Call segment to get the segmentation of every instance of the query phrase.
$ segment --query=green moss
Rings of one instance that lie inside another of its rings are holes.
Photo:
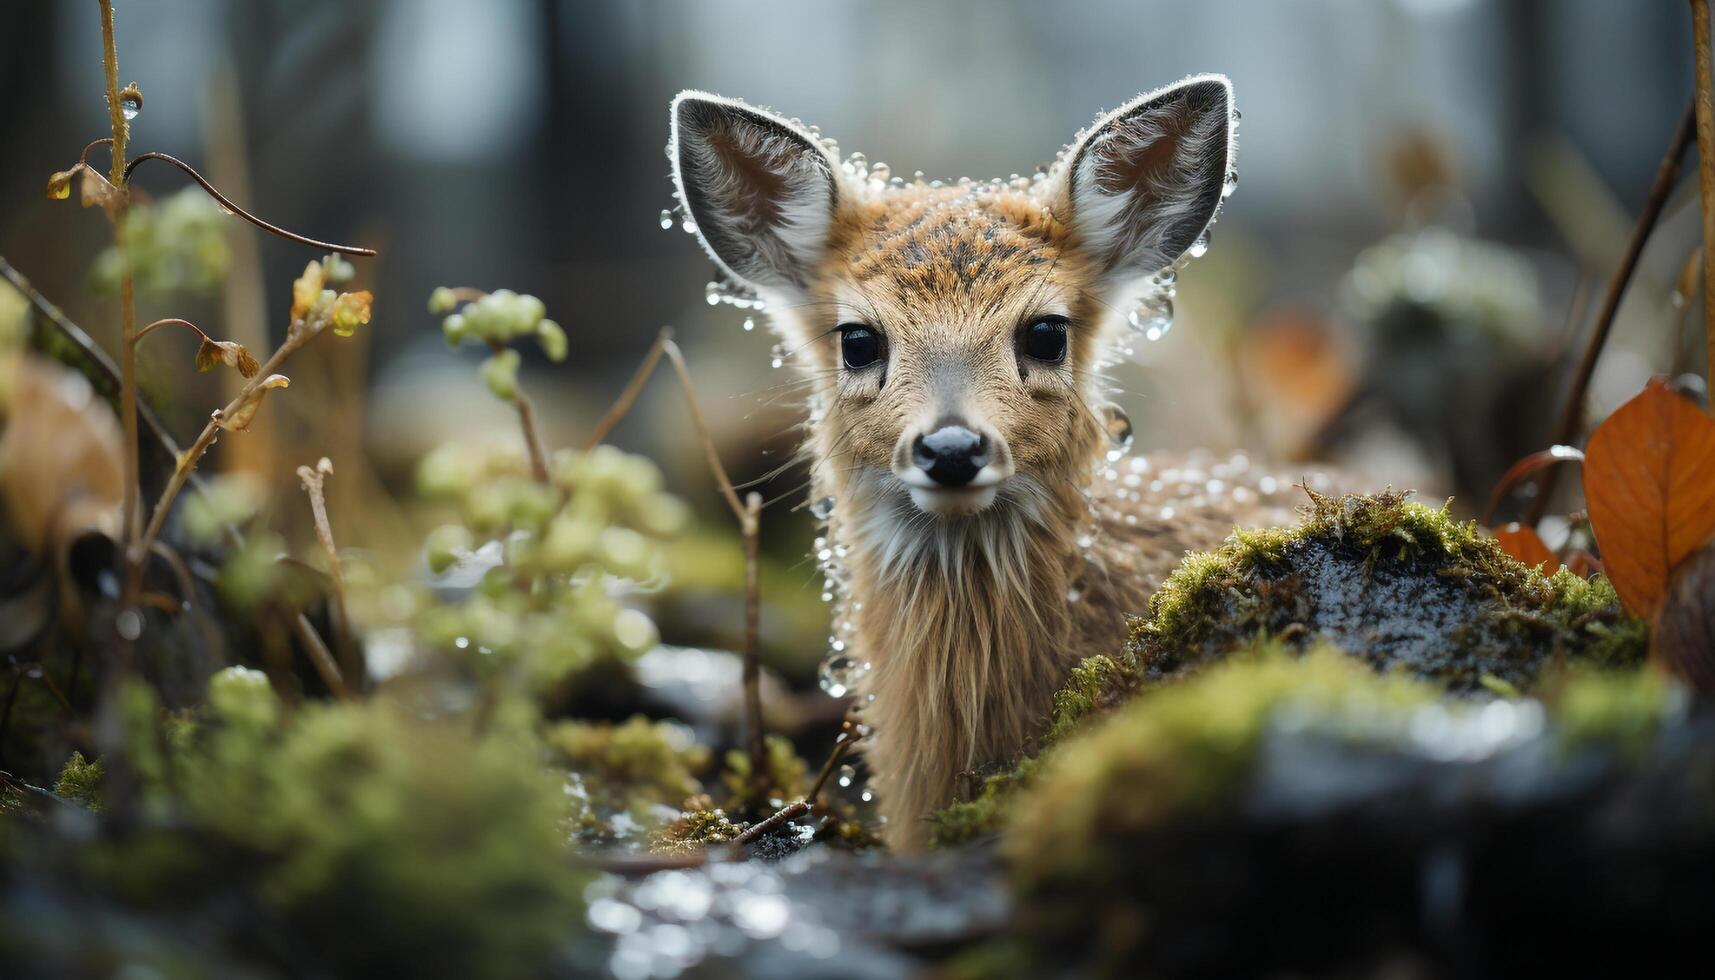
[[[1629,755],[1639,755],[1651,744],[1662,725],[1685,706],[1684,692],[1657,671],[1621,671],[1577,670],[1555,679],[1545,694],[1561,744],[1571,749],[1605,745]]]
[[[599,806],[619,811],[656,804],[677,805],[702,791],[695,774],[709,763],[708,749],[694,742],[685,727],[666,722],[653,722],[642,716],[635,716],[620,725],[563,721],[549,726],[543,735],[551,763],[578,774],[590,799]]]
[[[1188,680],[1150,690],[1103,719],[1097,727],[1040,758],[1037,770],[1014,803],[1002,844],[1021,880],[1028,884],[1051,878],[1097,879],[1127,837],[1162,824],[1169,816],[1211,811],[1227,800],[1251,768],[1261,732],[1272,712],[1287,701],[1316,713],[1335,711],[1396,711],[1437,698],[1440,689],[1398,673],[1378,674],[1336,651],[1320,649],[1298,658],[1276,650],[1232,658]]]
[[[1472,522],[1456,522],[1445,509],[1430,508],[1393,492],[1332,498],[1313,493],[1303,523],[1296,528],[1237,532],[1216,552],[1189,556],[1152,599],[1149,617],[1134,622],[1128,652],[1146,677],[1158,678],[1206,664],[1244,646],[1261,633],[1277,637],[1301,649],[1313,643],[1331,643],[1378,667],[1396,665],[1464,691],[1499,682],[1525,691],[1544,662],[1559,656],[1612,666],[1637,664],[1645,654],[1645,624],[1625,615],[1610,585],[1603,578],[1587,581],[1565,570],[1546,577],[1513,559]]]
[[[685,853],[713,845],[730,842],[742,833],[743,827],[729,818],[724,811],[715,807],[709,796],[702,795],[686,800],[685,811],[680,817],[666,824],[650,835],[650,850],[666,853]]]
[[[78,803],[93,811],[100,812],[103,808],[100,785],[104,772],[103,762],[86,760],[81,752],[74,751],[63,767],[54,787],[55,794],[64,799]]]
[[[930,846],[940,848],[963,845],[999,833],[1004,825],[1011,805],[1019,792],[1030,784],[1040,764],[1040,756],[1022,759],[1014,769],[987,778],[981,790],[973,800],[955,802],[930,814]]]
[[[139,783],[141,825],[135,833],[87,848],[86,870],[115,893],[157,908],[163,901],[197,903],[240,890],[325,963],[330,972],[345,975],[396,971],[433,976],[538,976],[549,953],[579,921],[584,874],[571,864],[563,822],[567,808],[560,780],[539,766],[540,751],[503,710],[480,739],[461,726],[432,723],[385,697],[359,703],[306,705],[281,724],[270,692],[242,673],[219,676],[210,688],[210,709],[194,727],[159,712],[146,688],[134,683],[123,694],[128,767]]]
[[[780,735],[769,735],[766,740],[766,771],[758,775],[753,773],[749,752],[734,749],[727,753],[721,781],[729,794],[724,808],[729,812],[755,818],[766,816],[787,803],[804,797],[808,789],[808,767],[802,758],[798,756],[790,740]]]

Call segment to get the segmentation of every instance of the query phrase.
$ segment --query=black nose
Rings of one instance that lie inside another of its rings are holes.
[[[986,439],[961,425],[943,425],[935,430],[916,439],[913,446],[914,464],[937,483],[950,488],[967,485],[989,461]]]

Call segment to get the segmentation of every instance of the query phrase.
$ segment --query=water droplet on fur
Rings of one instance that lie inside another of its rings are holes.
[[[664,209],[660,212],[659,223],[662,230],[670,230],[674,223],[673,216],[671,210]]]
[[[1128,315],[1128,324],[1151,342],[1159,340],[1171,330],[1175,311],[1172,299],[1166,292],[1158,292],[1145,297]]]
[[[1210,246],[1210,242],[1211,236],[1209,230],[1205,229],[1187,250],[1187,254],[1192,258],[1199,258],[1206,254]]]
[[[1115,462],[1131,450],[1133,442],[1133,428],[1128,416],[1119,406],[1109,406],[1106,411],[1106,429],[1110,444],[1107,456],[1109,462]]]
[[[867,664],[862,664],[854,657],[845,653],[832,653],[822,661],[818,671],[818,683],[823,691],[834,698],[843,697],[852,691],[856,681],[866,672]]]
[[[128,121],[133,120],[137,117],[140,111],[141,105],[140,101],[132,96],[126,95],[121,97],[120,103],[123,116]]]
[[[1239,176],[1237,170],[1231,170],[1226,174],[1221,194],[1223,199],[1230,197],[1237,189]]]
[[[837,781],[839,786],[844,787],[850,787],[855,783],[856,777],[856,771],[854,767],[850,765],[841,765],[838,770]]]
[[[755,322],[753,318],[747,316],[742,323],[742,329],[747,332],[753,331],[755,328]]]
[[[835,498],[831,496],[824,496],[811,504],[810,509],[811,514],[818,520],[826,521],[832,516],[835,505]]]
[[[712,306],[717,305],[721,302],[721,293],[719,284],[711,281],[705,285],[705,299],[708,304]]]

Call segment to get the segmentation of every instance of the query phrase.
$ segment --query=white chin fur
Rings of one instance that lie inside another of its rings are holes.
[[[992,504],[997,494],[997,485],[953,488],[927,488],[915,486],[909,487],[909,494],[915,506],[923,512],[946,518],[964,517],[980,512]]]

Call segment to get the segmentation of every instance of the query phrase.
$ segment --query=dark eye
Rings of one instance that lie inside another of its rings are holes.
[[[1063,361],[1067,350],[1067,320],[1064,316],[1050,315],[1037,318],[1026,326],[1020,339],[1022,353],[1036,360],[1053,363]]]
[[[840,326],[842,359],[846,367],[852,369],[860,369],[875,363],[882,355],[882,338],[874,329],[858,324],[845,324]]]

